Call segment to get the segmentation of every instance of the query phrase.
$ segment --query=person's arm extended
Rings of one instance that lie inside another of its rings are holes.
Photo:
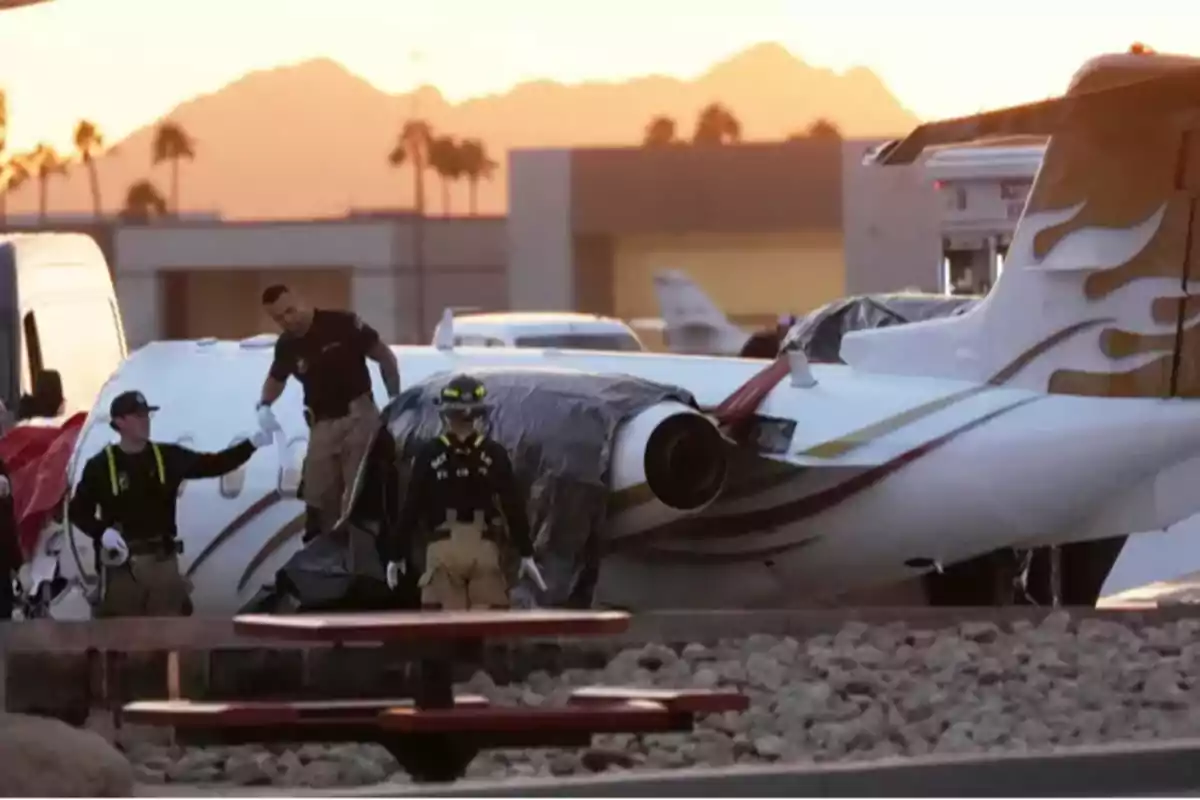
[[[383,381],[389,397],[395,397],[400,392],[400,379],[398,365],[395,355],[381,339],[377,331],[355,314],[349,314],[346,318],[350,326],[350,334],[355,344],[366,357],[374,361],[379,365]]]
[[[107,485],[96,461],[92,460],[86,464],[79,482],[75,489],[69,502],[68,511],[69,520],[72,525],[90,538],[98,539],[110,525],[97,513],[102,511],[101,497]]]
[[[489,454],[493,460],[492,469],[496,494],[507,525],[510,540],[522,558],[532,557],[533,552],[528,515],[525,499],[521,494],[508,454],[501,446],[495,445]]]
[[[395,397],[400,391],[400,378],[398,364],[395,354],[382,341],[377,339],[375,343],[366,352],[367,357],[378,363],[384,384],[389,397]]]
[[[254,453],[256,448],[248,438],[218,452],[203,452],[176,445],[159,445],[163,453],[168,472],[174,479],[185,480],[219,477],[233,471],[247,462]]]

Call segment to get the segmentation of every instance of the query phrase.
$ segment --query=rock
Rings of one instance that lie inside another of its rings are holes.
[[[591,772],[601,772],[613,768],[630,769],[637,765],[638,761],[631,753],[621,750],[592,747],[582,753],[580,757],[580,762],[583,767]]]
[[[990,644],[1001,638],[1003,634],[998,625],[990,622],[968,621],[960,624],[958,631],[960,636],[965,639],[984,644]]]
[[[333,761],[314,761],[301,767],[295,775],[296,785],[311,788],[328,788],[338,785],[341,769],[339,764]]]
[[[127,758],[95,732],[73,728],[58,720],[0,712],[0,774],[3,778],[0,792],[8,796],[41,797],[133,797],[135,772]]]
[[[337,785],[362,786],[379,783],[386,779],[390,771],[375,754],[367,752],[360,752],[343,757],[340,761],[340,768]]]
[[[193,783],[211,781],[215,775],[219,775],[224,764],[223,754],[214,749],[205,749],[193,748],[186,751],[172,764],[167,768],[167,776],[172,782],[187,783]]]
[[[139,784],[148,784],[153,785],[166,783],[167,778],[165,769],[156,769],[141,765],[135,765],[133,768],[133,777],[135,782]]]
[[[753,742],[754,752],[761,756],[768,758],[777,758],[783,754],[787,747],[787,741],[776,735],[768,735],[756,738]]]
[[[224,773],[227,780],[237,785],[244,786],[270,785],[275,775],[275,769],[270,756],[265,753],[239,752],[229,756],[226,760],[224,766]]]

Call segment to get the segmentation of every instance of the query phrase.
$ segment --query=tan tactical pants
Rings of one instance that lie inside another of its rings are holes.
[[[378,409],[369,394],[352,401],[347,417],[317,421],[311,427],[309,443],[303,468],[303,499],[306,504],[319,510],[322,530],[328,531],[341,516],[361,462],[380,423]]]
[[[177,556],[134,555],[122,566],[104,568],[104,594],[96,613],[96,617],[163,616],[188,616],[191,612],[191,582],[181,574]]]
[[[455,523],[448,524],[449,536],[430,544],[426,550],[426,569],[419,582],[423,606],[436,607],[446,610],[465,610],[483,608],[509,608],[508,585],[501,566],[499,550],[494,543],[484,538],[484,526],[481,522]]]

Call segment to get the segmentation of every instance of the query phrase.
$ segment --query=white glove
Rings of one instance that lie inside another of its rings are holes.
[[[129,559],[129,551],[128,546],[122,535],[113,529],[109,529],[104,532],[101,538],[101,563],[110,567],[115,567],[123,564]]]
[[[260,429],[269,433],[273,433],[277,431],[282,431],[282,427],[276,418],[270,406],[264,405],[260,405],[257,412],[258,422]]]
[[[386,568],[386,581],[389,589],[395,590],[399,584],[400,580],[400,576],[406,573],[406,564],[402,561],[392,561],[387,563]]]
[[[532,557],[521,558],[518,574],[518,578],[525,577],[529,577],[542,592],[548,591],[547,585],[542,575],[538,566]]]
[[[260,448],[270,444],[273,439],[274,433],[270,430],[258,429],[248,439],[255,448]]]
[[[8,498],[11,494],[11,484],[8,478],[0,475],[0,498]]]

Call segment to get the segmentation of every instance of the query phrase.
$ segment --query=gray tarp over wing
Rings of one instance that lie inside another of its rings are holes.
[[[535,599],[539,606],[588,605],[599,561],[608,500],[609,465],[619,425],[659,402],[673,400],[695,406],[694,397],[685,390],[624,375],[599,375],[568,370],[530,369],[471,370],[488,388],[488,433],[509,451],[520,488],[529,498],[528,509],[538,560],[550,590],[547,596]],[[320,536],[294,555],[278,572],[274,586],[265,587],[242,609],[242,613],[379,608],[389,605],[378,554],[363,545],[366,525],[355,525],[357,514],[377,518],[380,474],[397,483],[399,491],[384,503],[395,510],[403,500],[411,459],[420,444],[438,434],[441,424],[434,400],[450,374],[436,376],[401,393],[382,413],[401,460],[399,471],[370,465],[363,472],[342,541]],[[516,602],[526,602],[532,587],[519,585],[514,591]],[[373,453],[392,452],[377,440]]]
[[[792,327],[781,346],[784,351],[800,346],[810,361],[820,363],[841,363],[840,348],[842,337],[847,333],[963,314],[982,298],[971,296],[915,294],[886,294],[853,296],[833,301],[808,314]]]
[[[469,372],[486,383],[489,411],[488,434],[508,450],[521,490],[527,493],[530,524],[538,560],[550,591],[537,599],[538,605],[549,606],[590,603],[591,584],[599,565],[601,537],[606,520],[609,468],[617,430],[625,422],[650,407],[667,400],[696,406],[694,397],[684,389],[618,374],[591,374],[567,369],[478,369]],[[407,481],[407,466],[419,444],[438,434],[441,425],[434,400],[450,374],[435,377],[400,394],[383,414],[405,465],[399,480],[402,494]],[[530,586],[520,586],[520,592],[530,591]]]

